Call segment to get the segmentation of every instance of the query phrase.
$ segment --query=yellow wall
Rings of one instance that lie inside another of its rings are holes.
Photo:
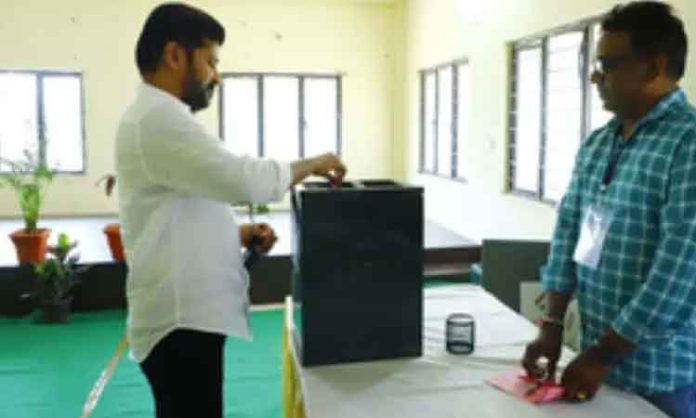
[[[405,166],[395,168],[398,173],[404,173],[410,181],[424,185],[426,192],[426,213],[428,217],[474,239],[491,238],[514,238],[549,239],[555,222],[555,207],[505,193],[505,178],[507,135],[508,45],[511,41],[606,12],[617,2],[612,0],[561,1],[557,0],[499,0],[483,2],[478,0],[408,0],[405,14],[407,53],[405,87],[405,138],[397,152],[402,155]],[[417,173],[419,130],[419,70],[461,57],[468,57],[471,64],[473,83],[471,126],[466,135],[465,155],[467,185]],[[692,0],[682,0],[672,2],[686,21],[689,38],[696,41],[696,6]],[[696,81],[696,53],[692,52],[689,62],[690,70],[684,85],[688,93],[693,93]]]
[[[390,0],[207,0],[191,2],[217,17],[227,28],[227,40],[221,51],[220,71],[330,72],[343,74],[343,152],[353,177],[379,177],[392,175],[394,129],[401,129],[394,115],[394,94],[404,84],[394,76],[404,59],[394,56],[403,44],[398,28],[403,22],[394,18],[400,5]],[[75,215],[116,213],[116,201],[107,199],[93,184],[105,173],[113,171],[113,142],[118,118],[133,96],[138,77],[133,57],[135,42],[147,13],[159,2],[139,0],[1,0],[0,47],[0,69],[33,69],[78,70],[84,73],[87,173],[80,176],[59,176],[50,187],[43,215]],[[0,189],[0,216],[18,216],[15,196],[9,189]],[[211,132],[217,132],[217,97],[212,107],[199,115]]]
[[[555,221],[555,208],[545,204],[507,194],[504,190],[507,112],[508,44],[514,40],[605,12],[616,2],[609,0],[560,1],[556,0],[271,0],[202,0],[193,2],[219,18],[227,28],[228,39],[221,51],[221,71],[294,71],[340,72],[344,74],[343,109],[344,156],[354,177],[395,177],[424,185],[426,192],[426,216],[476,240],[486,237],[549,238]],[[0,29],[0,68],[83,70],[86,98],[87,174],[83,176],[60,176],[50,189],[44,213],[54,215],[115,214],[116,202],[105,198],[93,183],[104,173],[113,170],[113,137],[118,118],[132,97],[138,79],[133,60],[133,48],[143,20],[157,2],[141,0],[102,1],[86,0],[1,0],[3,17]],[[464,152],[467,184],[417,174],[419,107],[418,70],[463,57],[469,57],[473,74],[473,109]],[[696,40],[696,1],[680,0],[673,2],[684,19],[691,39]],[[10,191],[0,189],[0,216],[17,216],[15,199]],[[696,53],[691,53],[685,86],[688,93],[696,89]],[[217,102],[199,116],[212,132],[217,132]]]

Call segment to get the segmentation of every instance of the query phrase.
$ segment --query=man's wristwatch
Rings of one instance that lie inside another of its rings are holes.
[[[543,315],[540,319],[541,323],[544,324],[552,324],[562,328],[564,327],[564,322],[562,319],[550,316],[551,315]]]

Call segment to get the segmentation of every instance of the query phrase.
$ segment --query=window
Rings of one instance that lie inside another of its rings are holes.
[[[237,154],[259,157],[265,157],[288,161],[329,152],[340,154],[341,148],[341,77],[332,75],[273,74],[224,74],[220,99],[221,123],[221,135],[229,150]]]
[[[613,115],[604,109],[602,101],[596,88],[591,88],[590,105],[590,126],[592,131],[603,126],[611,119]],[[590,49],[590,58],[593,59],[597,54],[596,49],[598,40],[599,40],[601,29],[599,23],[594,23],[591,28],[589,41]],[[588,65],[588,77],[590,76],[591,70]]]
[[[421,133],[420,172],[455,179],[463,179],[464,169],[460,150],[464,149],[462,141],[468,129],[468,121],[470,97],[470,78],[468,61],[460,60],[452,63],[421,71]]]
[[[10,171],[11,167],[5,161],[20,161],[25,159],[24,151],[31,152],[55,171],[66,173],[84,173],[84,127],[81,74],[75,73],[35,72],[26,71],[18,72],[0,71],[0,172]]]
[[[589,81],[591,60],[595,53],[595,47],[599,34],[599,22],[593,20],[537,37],[515,43],[513,47],[513,69],[512,74],[508,169],[509,189],[544,201],[559,202],[570,180],[576,153],[581,143],[591,131],[604,125],[612,115],[605,111],[596,91]]]

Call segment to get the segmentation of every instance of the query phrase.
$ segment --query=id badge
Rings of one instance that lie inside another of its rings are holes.
[[[579,238],[577,242],[573,257],[574,262],[594,270],[598,266],[605,239],[612,219],[612,215],[606,211],[599,210],[596,206],[590,205],[587,209],[581,226]]]

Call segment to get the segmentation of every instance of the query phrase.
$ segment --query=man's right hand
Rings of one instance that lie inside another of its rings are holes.
[[[327,153],[314,158],[315,162],[315,166],[311,174],[324,177],[332,181],[341,182],[346,172],[346,168],[339,158],[333,154]]]
[[[292,164],[293,180],[292,185],[299,183],[309,176],[314,175],[327,178],[333,184],[340,184],[345,176],[347,169],[341,160],[335,154],[327,153],[322,155],[315,157],[297,161]]]
[[[557,363],[560,357],[562,344],[563,332],[563,328],[557,324],[549,323],[542,323],[539,335],[536,340],[527,345],[522,363],[529,376],[534,378],[555,381]],[[546,358],[548,363],[545,369],[539,365],[540,358]]]

